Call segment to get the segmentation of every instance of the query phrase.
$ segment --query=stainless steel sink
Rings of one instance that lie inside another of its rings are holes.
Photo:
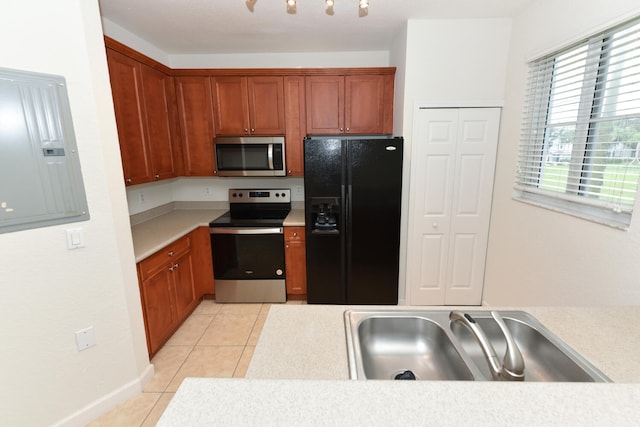
[[[449,310],[347,310],[344,315],[346,331],[350,378],[355,379],[405,379],[407,370],[418,380],[492,380],[486,359],[477,341],[463,324],[449,321]],[[499,312],[522,354],[525,364],[525,381],[609,382],[607,377],[529,314],[521,311],[503,311]],[[506,342],[499,327],[488,311],[465,311],[477,321],[499,356],[503,355],[506,349]]]
[[[410,370],[416,379],[427,380],[472,380],[473,376],[453,345],[444,329],[438,324],[430,320],[419,317],[370,317],[361,321],[358,326],[359,347],[364,375],[369,379],[393,379]]]

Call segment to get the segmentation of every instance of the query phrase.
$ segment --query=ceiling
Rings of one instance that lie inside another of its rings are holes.
[[[394,37],[408,19],[486,18],[514,16],[533,0],[370,0],[369,15],[362,18],[358,17],[358,0],[335,0],[334,16],[325,14],[325,0],[298,0],[296,15],[286,13],[286,0],[257,0],[252,14],[248,9],[244,0],[99,0],[103,17],[143,39],[168,54],[266,53],[301,52],[373,51],[388,50]]]

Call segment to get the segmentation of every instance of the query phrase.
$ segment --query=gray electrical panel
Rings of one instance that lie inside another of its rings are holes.
[[[0,68],[0,233],[10,232],[65,223],[88,220],[89,216],[65,80],[58,76]]]

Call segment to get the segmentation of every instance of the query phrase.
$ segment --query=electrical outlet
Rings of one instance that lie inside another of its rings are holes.
[[[81,351],[96,345],[95,339],[95,335],[93,326],[89,327],[75,332],[76,341],[79,352]]]
[[[210,196],[212,195],[212,188],[208,186],[206,187],[205,188],[205,195]]]
[[[143,193],[140,193],[138,197],[139,198],[139,202],[140,204],[144,204],[145,202],[145,198]]]

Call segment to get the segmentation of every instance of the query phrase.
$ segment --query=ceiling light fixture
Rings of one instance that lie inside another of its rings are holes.
[[[286,0],[287,6],[287,13],[291,14],[295,14],[296,12],[296,0]]]
[[[325,0],[326,6],[326,14],[332,16],[334,15],[334,8],[333,10],[334,4],[334,0]]]
[[[369,0],[360,0],[359,3],[359,17],[364,17],[368,15]]]
[[[369,0],[358,0],[358,9],[359,17],[364,17],[368,15]],[[297,10],[297,0],[286,0],[287,8],[287,13],[292,14],[296,14]],[[326,8],[326,14],[332,16],[334,15],[334,10],[335,0],[325,0]],[[258,0],[245,0],[245,3],[250,12],[254,12],[254,7]]]

